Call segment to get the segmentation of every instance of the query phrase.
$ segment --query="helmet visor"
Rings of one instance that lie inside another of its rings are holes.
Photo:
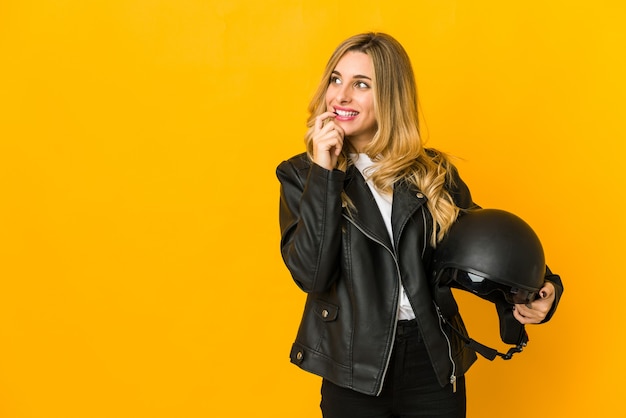
[[[458,288],[469,291],[485,299],[492,301],[495,292],[501,293],[507,302],[513,304],[527,304],[536,299],[538,292],[500,284],[476,274],[457,269],[449,269],[443,273],[446,277],[442,279],[442,283],[448,283],[449,286]]]

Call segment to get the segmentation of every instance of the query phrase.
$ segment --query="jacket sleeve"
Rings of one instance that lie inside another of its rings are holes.
[[[455,204],[462,209],[481,209],[472,199],[471,193],[467,185],[461,178],[455,166],[450,163],[448,170],[448,190]]]
[[[546,265],[545,281],[553,284],[555,288],[555,299],[551,309],[548,313],[546,317],[541,323],[547,322],[551,319],[554,314],[556,310],[562,294],[564,289],[560,276],[551,272],[551,270]]]
[[[281,251],[282,257],[296,284],[307,293],[320,292],[329,288],[339,275],[341,246],[341,222],[342,212],[341,195],[345,173],[338,170],[329,171],[309,161],[304,157],[297,157],[279,164],[276,173],[281,185],[279,217],[281,233]]]

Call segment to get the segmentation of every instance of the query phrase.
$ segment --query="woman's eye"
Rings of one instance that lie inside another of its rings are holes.
[[[341,80],[337,77],[336,76],[332,76],[330,79],[330,84],[341,84]]]
[[[356,83],[356,87],[360,88],[361,89],[369,88],[369,85],[367,83],[360,81]]]

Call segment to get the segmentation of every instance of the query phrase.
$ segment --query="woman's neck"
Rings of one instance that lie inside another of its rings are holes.
[[[346,137],[346,141],[348,141],[351,151],[352,152],[360,154],[365,152],[367,145],[371,142],[371,138],[368,139],[356,137]]]

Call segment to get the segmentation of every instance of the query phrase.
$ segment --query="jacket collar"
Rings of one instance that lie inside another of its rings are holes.
[[[356,167],[350,165],[347,170],[344,186],[345,192],[357,210],[345,211],[346,215],[362,230],[387,246],[391,249],[392,247],[390,238],[374,197],[363,177]],[[394,188],[392,207],[392,228],[394,236],[394,242],[398,243],[402,231],[408,220],[428,199],[415,187],[405,182],[398,182]]]

